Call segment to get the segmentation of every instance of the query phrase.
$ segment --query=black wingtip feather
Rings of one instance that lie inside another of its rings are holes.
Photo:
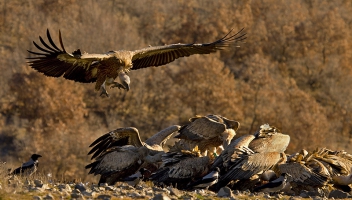
[[[90,147],[91,147],[95,145],[101,141],[106,139],[106,138],[110,137],[110,136],[109,132],[108,134],[105,134],[101,136],[94,141],[92,142],[94,143],[90,144],[89,148]]]
[[[59,52],[63,51],[57,47],[53,41],[50,34],[49,29],[47,29],[47,37],[49,41],[53,48],[54,47],[57,51],[61,51]]]
[[[60,44],[64,52],[66,52],[66,51],[63,44],[61,35],[61,31],[59,29],[59,38]]]
[[[47,50],[41,47],[35,42],[33,40],[33,43],[38,49],[42,51],[50,54],[54,52],[52,52]]]
[[[89,151],[88,155],[89,155],[96,151],[100,148],[104,146],[105,146],[106,143],[109,143],[109,140],[102,140],[102,141],[98,143]]]

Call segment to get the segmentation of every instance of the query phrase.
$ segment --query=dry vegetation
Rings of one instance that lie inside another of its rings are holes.
[[[70,180],[74,179],[95,180],[92,176],[88,176],[84,166],[89,163],[88,146],[94,139],[112,129],[127,126],[137,127],[144,138],[170,125],[183,124],[191,117],[197,114],[218,114],[240,121],[239,135],[253,133],[261,124],[266,123],[276,126],[284,133],[290,135],[292,140],[287,152],[291,153],[302,148],[312,149],[318,146],[324,146],[337,150],[344,149],[351,153],[352,113],[352,15],[352,1],[316,1],[312,0],[282,1],[273,0],[261,1],[224,0],[220,1],[206,0],[199,1],[187,0],[170,1],[136,0],[87,1],[69,0],[22,1],[2,0],[0,4],[0,68],[1,72],[0,109],[0,150],[1,160],[18,165],[27,160],[32,153],[39,153],[44,156],[40,161],[40,169],[61,179]],[[207,42],[223,36],[231,27],[238,31],[243,26],[248,34],[247,43],[238,48],[207,56],[193,56],[162,67],[145,69],[131,72],[131,92],[112,89],[110,98],[100,98],[98,93],[94,92],[94,85],[77,83],[59,78],[46,77],[29,68],[26,63],[27,49],[33,49],[32,40],[38,41],[38,35],[44,35],[47,28],[51,30],[54,40],[58,41],[58,29],[62,32],[66,50],[72,51],[78,48],[89,53],[101,53],[110,50],[127,49],[131,50],[148,46],[184,42]]]

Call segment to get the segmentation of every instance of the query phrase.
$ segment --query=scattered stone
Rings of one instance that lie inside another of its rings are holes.
[[[148,190],[144,193],[148,196],[152,196],[150,197],[154,196],[154,194],[153,190],[149,189],[151,190]]]
[[[82,198],[83,198],[83,195],[80,193],[73,193],[75,192],[71,193],[71,198],[75,199]]]
[[[107,191],[114,191],[115,189],[115,187],[113,186],[106,186],[105,189]]]
[[[42,199],[47,200],[54,200],[54,196],[50,193],[49,193]]]
[[[137,193],[138,192],[134,192],[128,195],[133,198],[133,197],[136,198],[141,197],[141,194]]]
[[[31,180],[30,182],[27,178],[24,183],[25,186],[30,186],[34,185]]]
[[[73,193],[80,194],[82,192],[78,189],[75,189],[71,192]]]
[[[44,188],[38,187],[33,187],[29,188],[29,191],[39,192],[43,192],[46,190]]]
[[[165,193],[170,194],[170,191],[166,188],[152,187],[154,188],[152,188],[154,192],[161,192]]]
[[[41,188],[45,190],[49,190],[50,188],[48,184],[43,184],[39,187]],[[36,186],[38,187],[40,186]]]
[[[84,196],[96,198],[94,197],[98,196],[98,193],[93,191],[88,192],[86,191],[82,192],[83,197]]]
[[[58,187],[59,191],[63,191],[72,192],[72,191],[71,187],[67,184],[62,184],[58,185]]]
[[[310,191],[302,190],[300,194],[300,197],[304,198],[308,198],[312,197],[317,196],[317,193],[313,191]]]
[[[302,191],[300,194],[300,197],[305,198],[309,198],[309,196],[306,191]]]
[[[87,188],[86,187],[83,183],[80,183],[75,185],[75,189],[77,189],[81,191],[81,192],[86,191]]]
[[[241,192],[238,190],[233,190],[233,194],[236,195],[241,195]]]
[[[243,192],[244,195],[248,195],[252,192],[248,189],[244,191]]]
[[[163,189],[158,187],[152,187],[153,191],[158,192],[163,192]]]
[[[181,197],[183,194],[181,191],[176,188],[170,187],[167,188],[170,193],[170,195],[173,195],[177,197]]]
[[[127,184],[124,184],[120,186],[122,189],[127,190],[134,190],[136,189],[132,186]]]
[[[231,190],[230,188],[225,186],[226,187],[222,187],[219,191],[217,195],[219,197],[231,197],[233,195]]]
[[[164,193],[159,193],[155,195],[153,199],[152,197],[152,200],[171,200],[169,196],[168,196]]]
[[[102,200],[110,200],[112,197],[109,195],[104,195],[106,194],[97,196],[97,199]]]
[[[101,187],[105,187],[109,185],[106,183],[100,183],[99,187],[100,186]]]
[[[343,199],[347,198],[349,195],[349,194],[340,190],[334,190],[329,193],[329,197],[328,198]]]
[[[38,196],[33,196],[33,200],[42,200],[42,197]]]
[[[288,199],[291,200],[301,200],[301,198],[296,196],[292,196]]]
[[[35,179],[34,181],[34,185],[37,187],[42,187],[43,183],[43,181]]]

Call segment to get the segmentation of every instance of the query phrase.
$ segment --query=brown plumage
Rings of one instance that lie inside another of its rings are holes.
[[[211,170],[216,169],[214,168],[218,167],[223,171],[227,171],[227,169],[231,163],[231,159],[233,161],[239,157],[244,153],[253,152],[252,150],[248,148],[249,143],[256,137],[253,135],[245,135],[240,137],[235,140],[232,140],[230,144],[223,150],[221,154],[217,157],[212,165]]]
[[[236,135],[236,131],[239,127],[240,123],[236,121],[228,119],[219,115],[208,115],[206,116],[198,116],[190,119],[190,123],[182,127],[181,128],[178,135],[174,137],[182,140],[178,143],[187,143],[183,146],[187,146],[189,148],[188,150],[192,149],[197,145],[201,153],[205,153],[207,151],[211,152],[215,152],[216,148],[222,145],[225,149],[229,145],[232,139]]]
[[[141,141],[138,130],[133,127],[120,128],[103,135],[93,142],[89,147],[93,147],[88,154],[93,154],[92,159],[96,158],[95,161],[85,167],[90,170],[88,174],[101,175],[99,183],[107,183],[111,185],[116,183],[116,182],[133,174],[141,167],[151,165],[154,169],[154,165],[161,161],[161,157],[164,152],[163,149],[163,144],[174,132],[179,130],[180,126],[173,125],[155,134],[145,142]]]
[[[330,177],[330,173],[327,167],[321,162],[317,159],[324,154],[322,151],[317,150],[310,152],[304,150],[300,151],[300,152],[288,157],[287,163],[282,164],[278,166],[279,173],[285,173],[290,175],[289,180],[292,184],[294,191],[298,192],[303,189],[309,190],[315,187],[321,187],[328,184]]]
[[[280,133],[280,131],[275,127],[268,124],[263,124],[265,125],[261,125],[259,131],[255,133],[256,138],[247,146],[255,152],[280,152],[280,153],[284,152],[289,144],[290,140],[290,136],[285,134]]]
[[[193,151],[182,151],[176,152],[169,152],[162,155],[162,164],[160,168],[155,172],[151,175],[150,179],[155,183],[161,185],[173,185],[181,189],[185,189],[187,185],[191,180],[195,180],[204,176],[209,172],[209,166],[213,159],[207,156],[202,157],[197,150]]]
[[[155,67],[167,64],[181,57],[187,57],[196,54],[209,54],[238,43],[244,40],[246,34],[241,32],[244,30],[242,29],[235,34],[231,35],[232,30],[222,38],[214,42],[209,43],[197,44],[193,43],[189,44],[174,44],[161,46],[149,47],[132,51],[123,50],[115,51],[111,51],[101,54],[94,54],[82,53],[79,49],[71,53],[66,52],[62,40],[60,30],[59,33],[59,38],[61,49],[54,43],[50,35],[49,30],[47,30],[47,37],[50,45],[40,37],[39,38],[44,47],[39,46],[37,43],[33,42],[34,44],[41,52],[28,51],[29,53],[40,56],[38,57],[30,58],[29,65],[38,71],[43,73],[47,76],[58,77],[62,76],[67,79],[85,83],[96,82],[95,89],[102,90],[101,95],[109,96],[106,90],[106,86],[117,87],[129,90],[129,86],[130,80],[127,74],[130,70],[138,69],[155,66]],[[121,83],[113,81],[119,76]]]

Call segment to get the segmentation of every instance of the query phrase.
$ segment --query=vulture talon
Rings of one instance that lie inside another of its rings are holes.
[[[116,88],[116,87],[120,89],[121,89],[121,88],[126,90],[126,88],[121,84],[117,82],[113,82],[111,86],[109,87],[112,88]]]

